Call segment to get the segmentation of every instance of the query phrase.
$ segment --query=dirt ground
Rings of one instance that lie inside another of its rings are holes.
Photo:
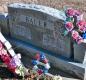
[[[7,5],[11,3],[17,2],[20,3],[18,2],[27,3],[31,3],[35,4],[33,3],[43,5],[51,7],[58,9],[63,9],[64,6],[67,6],[72,7],[76,9],[78,9],[82,12],[84,13],[84,17],[86,20],[86,15],[85,17],[86,13],[86,0],[0,0],[0,12],[7,12],[8,10],[7,9]]]
[[[18,2],[29,3],[33,3],[43,5],[52,7],[57,9],[61,9],[65,6],[70,6],[80,10],[81,11],[85,13],[86,13],[86,0],[0,0],[0,12],[4,12],[2,11],[7,12],[7,5],[11,3]]]

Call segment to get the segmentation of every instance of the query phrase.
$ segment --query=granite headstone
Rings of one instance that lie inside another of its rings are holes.
[[[71,54],[71,49],[70,38],[69,38],[65,36],[63,36],[64,30],[65,29],[64,26],[64,21],[66,18],[65,14],[61,11],[59,11],[59,10],[44,6],[40,5],[30,4],[25,4],[13,3],[15,4],[10,4],[8,7],[9,16],[10,32],[12,37],[25,41],[42,48],[50,51],[56,54],[67,57],[68,58],[70,58]]]

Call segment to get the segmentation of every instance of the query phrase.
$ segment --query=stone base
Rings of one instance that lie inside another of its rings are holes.
[[[86,43],[82,43],[82,44],[77,45],[79,44],[74,44],[74,60],[79,62],[80,63],[86,64]]]
[[[60,69],[68,73],[78,77],[83,80],[86,80],[86,76],[84,75],[86,75],[86,71],[85,66],[86,68],[85,64],[77,63],[71,61],[66,59],[64,59],[51,53],[45,53],[49,60],[52,66],[53,65],[55,67]],[[8,38],[7,39],[14,45],[12,46],[16,46],[16,51],[17,49],[20,53],[24,53],[22,52],[27,53],[24,55],[32,56],[36,55],[34,54],[37,53],[38,51],[42,52],[46,52],[44,51],[43,51],[35,47],[30,44],[28,44],[24,42],[14,39],[10,38],[12,39]]]

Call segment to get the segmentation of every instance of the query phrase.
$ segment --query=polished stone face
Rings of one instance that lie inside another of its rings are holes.
[[[71,50],[70,39],[68,37],[64,37],[63,35],[64,29],[65,31],[64,26],[65,14],[62,12],[58,10],[51,8],[43,6],[37,5],[24,5],[23,7],[23,4],[19,5],[17,4],[13,4],[8,7],[8,10],[10,18],[9,22],[10,24],[10,30],[11,36],[24,41],[29,42],[35,45],[44,49],[46,49],[62,56],[64,56],[68,58],[70,58],[71,54]]]

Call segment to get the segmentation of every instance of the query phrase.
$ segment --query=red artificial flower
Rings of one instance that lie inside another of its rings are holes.
[[[19,62],[17,57],[19,57],[19,55],[15,56],[17,58],[11,58],[9,54],[7,52],[3,47],[2,43],[0,41],[0,56],[2,60],[7,66],[7,67],[11,72],[15,73],[16,67],[17,69],[17,64],[16,64],[14,59],[16,59],[17,63],[21,63]]]
[[[37,71],[40,76],[43,72],[43,70],[39,69]]]
[[[9,61],[10,62],[5,61],[5,63],[10,71],[14,73],[15,73],[16,66],[12,64],[14,63],[11,63],[11,58],[8,57]]]
[[[43,60],[43,64],[44,62],[45,64],[49,62],[48,61],[46,58]]]
[[[7,66],[10,71],[14,73],[15,73],[16,67],[13,66],[9,64]]]
[[[7,65],[8,69],[14,73],[16,68],[16,67],[11,64],[10,63],[11,59],[6,50],[4,49],[2,49],[1,52],[1,58],[6,65]]]
[[[38,52],[35,56],[36,61],[37,60],[40,60],[40,54]]]
[[[8,64],[10,61],[10,57],[6,55],[3,55],[4,60],[3,58],[3,60],[5,64]]]
[[[78,40],[77,39],[79,35],[79,33],[77,31],[73,30],[72,32],[72,36],[74,40]]]
[[[66,22],[65,27],[66,28],[68,32],[73,30],[74,27],[72,22]]]
[[[74,16],[75,14],[75,10],[71,8],[68,8],[66,11],[67,16],[70,17]]]
[[[5,49],[2,49],[1,52],[1,58],[7,65],[9,63],[11,58],[10,57]]]
[[[86,22],[83,20],[81,20],[77,22],[77,25],[80,31],[82,32],[86,31]]]
[[[84,20],[79,20],[81,21],[77,22],[77,26],[79,27],[83,27],[86,23]]]

